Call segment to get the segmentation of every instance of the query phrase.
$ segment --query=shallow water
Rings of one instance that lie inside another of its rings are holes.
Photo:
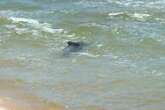
[[[72,110],[164,110],[165,98],[165,87],[164,83],[165,77],[165,13],[165,0],[106,0],[11,0],[0,0],[0,76],[0,110],[43,110],[63,110],[67,109]],[[66,46],[69,40],[86,42],[89,46],[84,50],[68,57],[63,56],[63,50]]]

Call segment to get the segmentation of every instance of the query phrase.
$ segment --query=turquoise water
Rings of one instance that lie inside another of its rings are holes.
[[[47,107],[47,103],[51,104],[57,103],[65,108],[62,109],[77,110],[160,110],[164,110],[165,106],[165,83],[165,23],[165,0],[76,0],[1,0],[0,3],[0,80],[0,98],[6,98],[11,102],[11,100],[19,106],[20,101],[24,105],[28,104],[32,110],[40,109],[40,105]],[[63,57],[63,48],[65,48],[68,40],[87,42],[88,46],[86,50],[77,53],[68,57]],[[61,110],[59,107],[55,108],[48,107],[47,110]],[[38,97],[37,101],[34,97]]]

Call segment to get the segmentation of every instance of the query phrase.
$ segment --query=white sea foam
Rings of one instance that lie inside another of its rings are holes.
[[[133,13],[119,12],[115,12],[113,13],[109,13],[108,16],[117,16],[122,15],[120,16],[125,15],[126,15],[126,16],[138,19],[142,20],[151,16],[150,14],[142,13]]]
[[[103,47],[105,45],[101,44],[97,44],[96,46],[99,48]]]
[[[116,12],[112,13],[107,14],[110,16],[114,16],[123,15],[125,13],[123,12]]]
[[[36,20],[32,19],[22,18],[11,17],[8,19],[10,19],[15,23],[23,22],[32,24],[39,25],[40,23]]]
[[[79,54],[81,57],[81,55],[90,57],[94,58],[99,57],[99,55],[95,55],[88,53],[84,52],[80,52]]]
[[[104,29],[109,29],[109,27],[107,25],[95,23],[96,22],[93,22],[89,23],[79,24],[82,26],[92,27],[96,27]]]
[[[52,25],[47,23],[41,23],[37,20],[34,19],[24,18],[11,17],[8,19],[12,20],[13,23],[24,23],[31,26],[32,28],[39,29],[45,32],[52,33],[61,33],[65,31],[62,29],[56,29],[52,28]]]
[[[135,13],[130,16],[141,19],[152,16],[148,14],[139,13]]]

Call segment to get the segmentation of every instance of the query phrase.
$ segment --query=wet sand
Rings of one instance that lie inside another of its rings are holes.
[[[61,105],[56,103],[48,102],[47,101],[42,99],[31,92],[30,89],[26,88],[25,84],[20,83],[17,81],[12,80],[8,80],[0,79],[0,110],[65,110],[65,108]]]

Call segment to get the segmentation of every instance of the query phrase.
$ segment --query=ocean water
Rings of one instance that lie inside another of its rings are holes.
[[[165,108],[165,45],[165,0],[0,0],[0,110],[164,110]],[[63,50],[67,45],[67,41],[82,41],[89,44],[86,49],[73,55],[67,57],[63,56]]]

